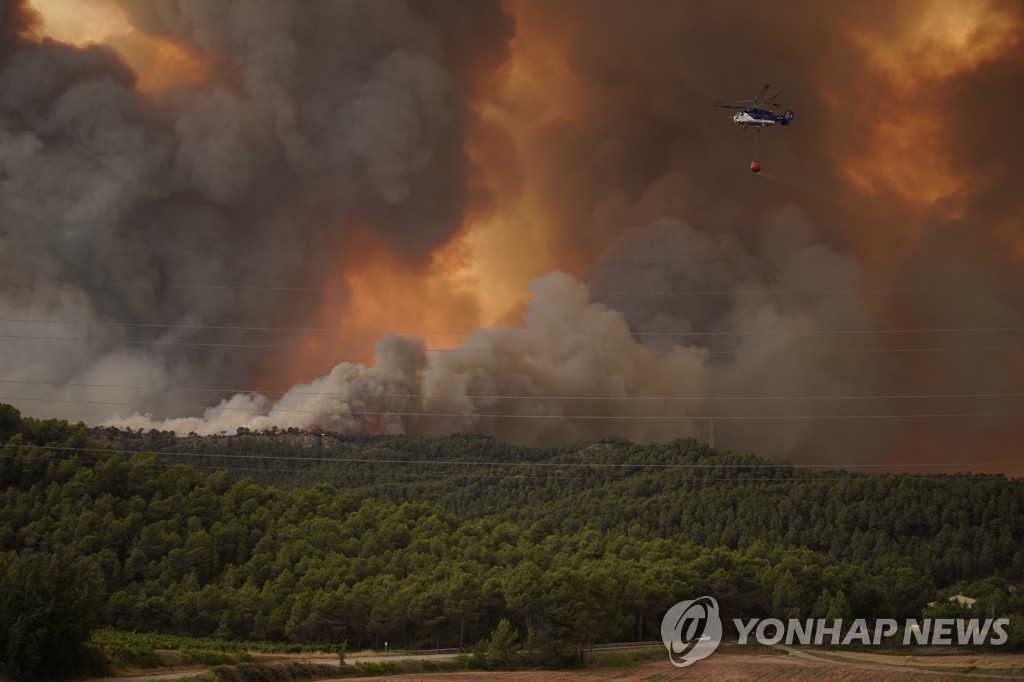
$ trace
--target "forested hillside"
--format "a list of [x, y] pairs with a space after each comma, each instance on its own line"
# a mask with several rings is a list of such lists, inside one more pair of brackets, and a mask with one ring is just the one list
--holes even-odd
[[92, 435], [120, 449], [160, 453], [169, 460], [212, 470], [222, 469], [281, 487], [308, 487], [325, 482], [358, 494], [395, 502], [430, 501], [464, 519], [499, 519], [569, 535], [587, 528], [645, 538], [662, 538], [705, 546], [746, 549], [757, 543], [787, 547], [800, 546], [879, 572], [906, 565], [940, 585], [995, 575], [1024, 580], [1024, 482], [991, 475], [876, 475], [794, 467], [749, 455], [721, 452], [693, 439], [648, 447], [619, 440], [551, 448], [524, 448], [481, 435], [461, 434], [440, 438], [411, 440], [404, 437], [319, 435], [302, 432], [178, 438], [167, 432], [134, 433], [96, 428]]
[[[569, 448], [527, 449], [476, 436], [423, 440], [318, 437], [305, 443], [248, 435], [187, 441], [194, 455], [120, 454], [92, 442], [84, 426], [23, 418], [9, 405], [0, 408], [0, 564], [4, 594], [32, 594], [48, 604], [62, 596], [29, 580], [33, 568], [45, 563], [82, 602], [81, 625], [249, 639], [377, 645], [386, 640], [398, 646], [468, 646], [488, 635], [505, 616], [531, 644], [538, 660], [564, 660], [591, 642], [657, 638], [661, 615], [676, 601], [704, 594], [717, 596], [727, 617], [798, 616], [918, 617], [927, 603], [954, 591], [971, 590], [986, 614], [1024, 613], [1024, 591], [1013, 590], [1024, 572], [1024, 485], [1001, 477], [872, 475], [809, 471], [715, 450], [693, 440], [656, 447], [615, 441]], [[19, 603], [0, 599], [0, 650], [20, 642], [9, 617], [33, 607], [28, 596]], [[168, 435], [135, 436], [152, 450], [171, 452]], [[1013, 618], [1012, 646], [1024, 641], [1020, 618]]]

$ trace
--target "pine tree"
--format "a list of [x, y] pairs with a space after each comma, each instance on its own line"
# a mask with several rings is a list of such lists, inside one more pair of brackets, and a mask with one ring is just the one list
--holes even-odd
[[487, 657], [498, 667], [507, 667], [515, 658], [519, 649], [517, 645], [518, 639], [518, 633], [507, 618], [502, 618], [496, 628], [492, 631], [487, 650]]

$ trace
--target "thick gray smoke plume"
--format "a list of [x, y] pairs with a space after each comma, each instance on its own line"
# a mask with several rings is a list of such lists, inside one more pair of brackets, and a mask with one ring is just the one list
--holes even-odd
[[[286, 346], [296, 340], [284, 334], [254, 342], [239, 331], [211, 340], [196, 326], [298, 326], [319, 301], [303, 289], [322, 286], [332, 259], [317, 254], [345, 248], [344, 235], [356, 225], [401, 250], [431, 251], [458, 229], [463, 209], [466, 165], [461, 148], [466, 113], [458, 75], [447, 64], [455, 59], [494, 63], [510, 33], [509, 20], [491, 3], [337, 2], [178, 3], [170, 0], [124, 4], [138, 27], [215, 57], [210, 82], [198, 89], [176, 91], [167, 106], [150, 106], [134, 92], [135, 76], [114, 51], [98, 46], [78, 48], [5, 30], [0, 79], [0, 309], [5, 338], [0, 361], [1, 395], [16, 396], [31, 411], [100, 420], [115, 411], [162, 401], [167, 385], [243, 386], [265, 350], [239, 344]], [[124, 407], [55, 402], [35, 411], [30, 400], [113, 400], [75, 383], [148, 387], [115, 395]], [[4, 29], [29, 24], [25, 3], [4, 3]]]
[[[793, 3], [561, 2], [350, 1], [189, 3], [167, 0], [124, 4], [137, 28], [215, 56], [207, 84], [174, 93], [168, 105], [149, 105], [135, 93], [133, 74], [111, 50], [28, 40], [7, 4], [0, 72], [0, 318], [62, 321], [58, 324], [5, 322], [0, 377], [19, 408], [134, 427], [206, 433], [315, 424], [331, 430], [432, 435], [467, 429], [534, 444], [615, 435], [646, 441], [714, 434], [716, 445], [807, 461], [860, 462], [993, 462], [1006, 471], [1022, 432], [1022, 273], [1021, 199], [1013, 172], [1024, 148], [1020, 131], [981, 125], [999, 97], [1019, 97], [1024, 44], [999, 26], [1022, 23], [1019, 3], [982, 3], [1000, 21], [980, 22], [968, 45], [1002, 47], [950, 71], [942, 45], [918, 38], [919, 16], [935, 3]], [[341, 362], [321, 378], [295, 386], [283, 396], [169, 394], [207, 409], [197, 418], [164, 407], [168, 387], [250, 386], [254, 369], [272, 351], [238, 346], [298, 343], [290, 334], [249, 336], [231, 328], [211, 337], [196, 326], [304, 327], [318, 300], [300, 290], [324, 286], [333, 260], [309, 255], [336, 249], [357, 225], [403, 252], [431, 252], [455, 234], [469, 203], [472, 170], [462, 147], [487, 79], [516, 47], [514, 33], [530, 29], [533, 41], [562, 46], [573, 79], [576, 117], [532, 121], [530, 167], [498, 130], [474, 157], [501, 159], [503, 176], [529, 179], [546, 220], [549, 254], [575, 275], [555, 271], [535, 281], [519, 327], [477, 330], [453, 350], [431, 350], [423, 340], [390, 335], [378, 342], [373, 366]], [[881, 147], [875, 194], [856, 192], [846, 163], [873, 148], [880, 125], [902, 125], [912, 110], [933, 126], [945, 152], [934, 182], [956, 175], [953, 196], [901, 195], [901, 155]], [[709, 101], [752, 96], [769, 79], [783, 85], [797, 119], [789, 129], [742, 133]], [[922, 66], [902, 74], [882, 50], [900, 46]], [[755, 156], [764, 156], [765, 172], [755, 178], [744, 167]], [[913, 79], [937, 84], [919, 100]], [[147, 386], [104, 393], [96, 385]], [[59, 400], [124, 402], [120, 405], [52, 402]]]
[[[641, 441], [658, 441], [689, 434], [707, 436], [711, 417], [718, 417], [720, 429], [743, 434], [731, 421], [755, 415], [768, 422], [793, 413], [793, 397], [870, 392], [879, 379], [815, 349], [815, 332], [871, 325], [871, 315], [856, 298], [844, 297], [837, 303], [834, 292], [856, 289], [863, 279], [858, 265], [817, 242], [801, 217], [791, 211], [778, 214], [762, 226], [763, 249], [775, 254], [773, 272], [762, 272], [757, 258], [732, 237], [700, 232], [677, 219], [664, 218], [626, 234], [590, 272], [590, 286], [562, 272], [535, 280], [521, 328], [480, 330], [455, 349], [428, 352], [419, 340], [391, 336], [379, 342], [374, 366], [341, 363], [327, 376], [296, 387], [275, 403], [253, 395], [237, 395], [198, 418], [172, 419], [158, 426], [180, 432], [233, 432], [240, 427], [257, 430], [314, 424], [333, 431], [431, 435], [459, 431], [482, 431], [520, 442], [553, 442], [600, 437], [612, 433]], [[773, 445], [792, 451], [836, 430], [787, 424], [773, 431]], [[791, 306], [777, 293], [796, 289], [810, 293]], [[114, 422], [137, 428], [152, 428], [152, 420], [138, 417]], [[733, 400], [718, 406], [718, 399], [748, 397], [738, 408]], [[706, 258], [720, 264], [724, 254], [728, 266], [708, 267]], [[807, 411], [808, 400], [797, 400], [795, 408]]]

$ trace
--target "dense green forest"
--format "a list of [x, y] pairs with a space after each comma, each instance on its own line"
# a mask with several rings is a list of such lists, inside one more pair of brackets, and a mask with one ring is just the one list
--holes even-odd
[[941, 586], [996, 575], [1015, 581], [1024, 580], [1024, 481], [1009, 481], [1003, 476], [946, 476], [873, 475], [799, 468], [747, 455], [719, 452], [693, 439], [662, 445], [640, 445], [620, 440], [550, 448], [520, 447], [485, 436], [465, 434], [429, 439], [377, 436], [324, 436], [291, 430], [274, 435], [238, 434], [224, 437], [176, 438], [171, 432], [128, 432], [96, 428], [91, 435], [123, 450], [162, 453], [163, 458], [212, 471], [223, 469], [263, 484], [286, 488], [311, 487], [324, 482], [359, 495], [396, 502], [431, 502], [465, 520], [501, 520], [569, 536], [588, 529], [646, 539], [660, 538], [703, 546], [746, 550], [758, 545], [807, 548], [878, 573], [901, 566], [909, 567]]
[[176, 438], [166, 433], [126, 433], [21, 417], [13, 407], [0, 405], [0, 651], [9, 675], [18, 656], [48, 647], [32, 624], [58, 619], [63, 643], [82, 641], [81, 633], [99, 627], [240, 639], [347, 643], [350, 650], [389, 642], [396, 647], [472, 646], [508, 617], [536, 662], [564, 662], [593, 642], [657, 639], [662, 613], [677, 601], [708, 593], [719, 599], [725, 617], [919, 617], [928, 603], [961, 591], [978, 598], [977, 611], [1012, 616], [1010, 647], [1024, 644], [1024, 591], [1013, 588], [1024, 580], [1024, 484], [1000, 476], [872, 475], [794, 468], [749, 456], [717, 451], [691, 439], [654, 447], [614, 441], [553, 448], [525, 448], [470, 434], [423, 440], [302, 434]]

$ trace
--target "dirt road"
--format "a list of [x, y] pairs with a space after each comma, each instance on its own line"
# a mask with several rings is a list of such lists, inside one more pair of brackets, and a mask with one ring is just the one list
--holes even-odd
[[[384, 678], [401, 682], [440, 682], [456, 679], [461, 682], [482, 682], [489, 679], [498, 682], [664, 682], [676, 680], [717, 681], [838, 682], [962, 682], [985, 680], [1013, 680], [1020, 682], [1024, 677], [1024, 663], [1014, 657], [972, 657], [973, 665], [952, 658], [944, 661], [940, 658], [917, 657], [909, 661], [904, 657], [874, 657], [870, 660], [846, 660], [824, 659], [803, 651], [795, 651], [788, 656], [715, 654], [686, 668], [674, 668], [668, 660], [649, 663], [632, 668], [557, 672], [551, 671], [531, 671], [498, 673], [418, 674]], [[368, 678], [349, 678], [344, 682], [380, 680]], [[979, 668], [978, 664], [990, 666], [990, 671]], [[962, 672], [969, 668], [978, 668], [970, 673]]]
[[[631, 668], [593, 669], [573, 671], [463, 672], [356, 678], [344, 678], [344, 682], [356, 680], [394, 680], [398, 682], [439, 682], [456, 679], [462, 682], [482, 682], [487, 679], [502, 682], [583, 682], [587, 681], [630, 682], [660, 682], [673, 680], [740, 681], [766, 680], [770, 681], [843, 682], [869, 681], [874, 682], [962, 682], [984, 680], [1001, 680], [1021, 682], [1024, 678], [1024, 655], [942, 656], [899, 656], [832, 652], [822, 653], [784, 647], [789, 655], [743, 655], [717, 653], [686, 668], [674, 668], [668, 660], [651, 662]], [[114, 678], [112, 682], [165, 682], [201, 674], [203, 669]], [[406, 659], [451, 659], [451, 654], [400, 655], [348, 658], [349, 663], [360, 661], [396, 661]], [[337, 658], [311, 658], [307, 662], [324, 664], [337, 663]]]

